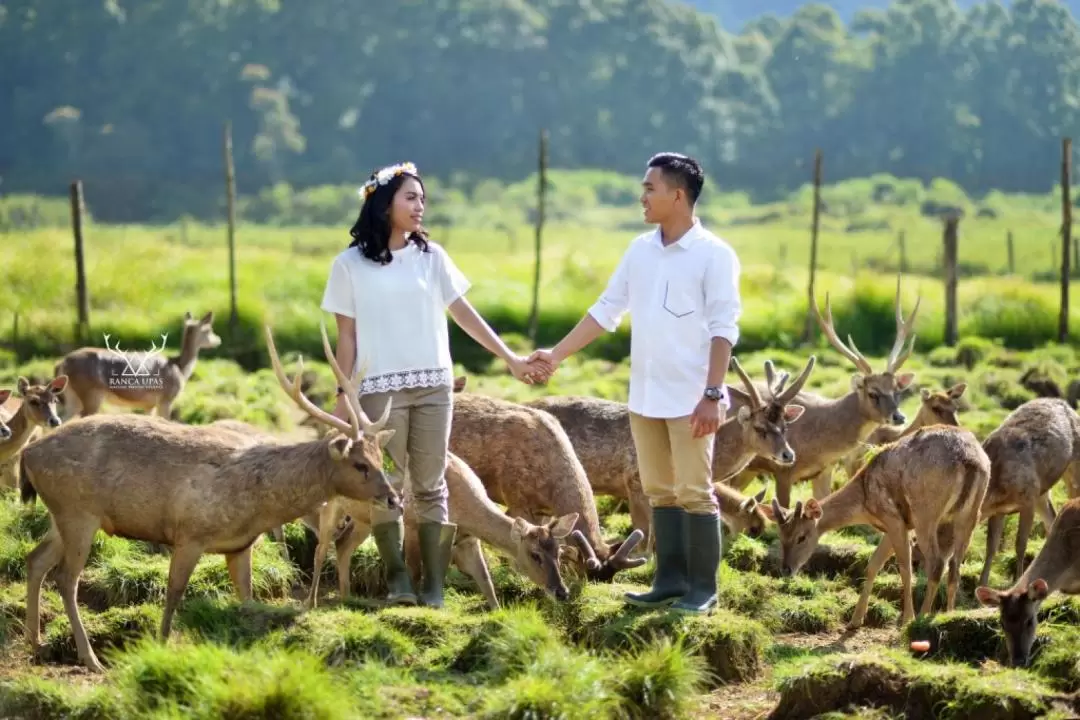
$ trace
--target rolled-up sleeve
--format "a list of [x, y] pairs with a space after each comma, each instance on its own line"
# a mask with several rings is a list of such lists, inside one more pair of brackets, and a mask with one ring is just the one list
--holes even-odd
[[352, 283], [344, 257], [338, 255], [333, 262], [320, 307], [325, 311], [353, 318], [355, 317], [355, 307]]
[[616, 331], [628, 307], [629, 302], [628, 267], [634, 248], [633, 244], [624, 254], [618, 265], [609, 280], [607, 287], [597, 301], [589, 308], [588, 312], [596, 321], [602, 327], [609, 332]]
[[734, 347], [739, 339], [738, 323], [741, 313], [741, 302], [739, 286], [741, 267], [737, 256], [732, 248], [726, 245], [718, 245], [713, 253], [707, 274], [707, 281], [705, 291], [705, 310], [710, 338], [723, 337]]

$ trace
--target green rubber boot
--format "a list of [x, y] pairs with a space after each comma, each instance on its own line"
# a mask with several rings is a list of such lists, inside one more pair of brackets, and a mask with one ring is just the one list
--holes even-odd
[[721, 548], [719, 515], [717, 513], [705, 514], [688, 513], [688, 567], [689, 589], [681, 599], [672, 605], [672, 609], [684, 613], [707, 614], [717, 605], [717, 573], [720, 561]]
[[689, 586], [687, 579], [687, 513], [680, 507], [657, 507], [652, 509], [652, 525], [655, 542], [655, 552], [656, 568], [651, 589], [644, 593], [628, 593], [623, 596], [626, 603], [641, 607], [661, 607], [669, 605], [687, 592]]
[[422, 605], [438, 608], [443, 608], [443, 592], [445, 576], [449, 565], [457, 528], [455, 524], [422, 523], [417, 527], [421, 554], [422, 571], [421, 588], [419, 598]]
[[416, 605], [417, 599], [407, 569], [403, 552], [403, 537], [404, 527], [402, 520], [372, 526], [372, 533], [381, 559], [385, 569], [388, 591], [387, 602], [391, 604]]

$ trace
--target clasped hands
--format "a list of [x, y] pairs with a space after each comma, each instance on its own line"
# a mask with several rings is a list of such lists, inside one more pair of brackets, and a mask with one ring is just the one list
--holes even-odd
[[550, 350], [536, 350], [526, 358], [514, 355], [507, 363], [511, 372], [515, 378], [527, 384], [545, 384], [557, 368], [559, 363], [555, 359]]

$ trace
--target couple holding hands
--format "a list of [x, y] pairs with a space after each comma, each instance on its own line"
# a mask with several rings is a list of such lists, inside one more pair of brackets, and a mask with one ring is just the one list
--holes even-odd
[[[377, 417], [392, 402], [387, 428], [397, 430], [385, 447], [395, 465], [390, 480], [400, 493], [407, 479], [416, 507], [422, 567], [420, 594], [415, 593], [404, 562], [402, 508], [373, 504], [371, 530], [386, 571], [390, 603], [443, 605], [443, 583], [457, 527], [449, 523], [445, 475], [453, 404], [453, 374], [446, 313], [481, 346], [506, 362], [513, 377], [530, 384], [546, 382], [564, 360], [619, 325], [627, 311], [632, 318], [629, 399], [630, 421], [643, 488], [652, 506], [656, 570], [650, 591], [625, 594], [627, 603], [648, 607], [670, 606], [685, 612], [709, 612], [716, 603], [716, 577], [720, 556], [719, 510], [712, 489], [713, 436], [731, 406], [724, 382], [733, 346], [738, 340], [740, 262], [732, 248], [703, 227], [693, 212], [705, 180], [699, 162], [679, 153], [659, 153], [648, 160], [640, 194], [646, 222], [658, 226], [632, 240], [602, 294], [577, 325], [555, 347], [535, 351], [526, 358], [513, 353], [464, 297], [471, 285], [443, 248], [429, 240], [422, 224], [425, 201], [424, 184], [414, 164], [406, 163], [377, 170], [360, 190], [363, 203], [348, 248], [334, 257], [321, 307], [335, 315], [338, 330], [336, 360], [343, 369], [366, 369], [358, 388], [360, 405], [369, 417]], [[339, 397], [335, 415], [346, 417], [345, 400]]]

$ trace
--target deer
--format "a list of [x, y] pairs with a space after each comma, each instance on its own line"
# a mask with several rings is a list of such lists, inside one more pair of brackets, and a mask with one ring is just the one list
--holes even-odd
[[1017, 582], [1023, 573], [1027, 544], [1037, 511], [1047, 529], [1054, 522], [1055, 514], [1050, 498], [1050, 491], [1063, 475], [1069, 477], [1070, 495], [1077, 461], [1080, 460], [1080, 418], [1063, 398], [1036, 398], [1025, 403], [1013, 411], [983, 440], [983, 446], [992, 463], [991, 480], [982, 509], [982, 518], [988, 518], [987, 544], [980, 585], [987, 585], [993, 559], [1001, 543], [1006, 514], [1020, 513], [1015, 543], [1016, 563], [1013, 580]]
[[[811, 288], [810, 303], [818, 324], [834, 349], [853, 364], [858, 372], [852, 376], [851, 391], [837, 400], [805, 393], [795, 398], [806, 408], [800, 422], [791, 429], [787, 439], [798, 458], [793, 465], [785, 467], [763, 456], [753, 459], [745, 471], [728, 482], [740, 490], [763, 472], [773, 475], [776, 482], [775, 498], [781, 506], [788, 507], [793, 483], [812, 479], [814, 497], [820, 500], [831, 492], [831, 468], [880, 425], [902, 426], [907, 418], [900, 409], [901, 396], [913, 384], [915, 373], [897, 374], [912, 352], [917, 337], [911, 333], [921, 301], [920, 296], [906, 322], [903, 317], [900, 296], [900, 280], [898, 276], [895, 304], [897, 333], [882, 373], [876, 373], [849, 336], [847, 346], [838, 336], [834, 326], [829, 297], [827, 292], [823, 319]], [[733, 393], [733, 409], [746, 402]]]
[[863, 589], [848, 627], [852, 630], [863, 625], [874, 580], [886, 561], [896, 553], [903, 589], [902, 626], [913, 619], [912, 578], [910, 534], [912, 529], [925, 562], [927, 585], [920, 613], [926, 615], [931, 611], [946, 563], [949, 571], [946, 596], [946, 610], [953, 611], [959, 582], [960, 568], [977, 522], [990, 477], [991, 462], [972, 431], [959, 427], [936, 425], [920, 429], [890, 444], [884, 445], [845, 485], [822, 500], [798, 501], [792, 511], [781, 506], [775, 498], [766, 513], [778, 524], [781, 546], [781, 563], [784, 574], [794, 576], [808, 560], [823, 534], [849, 525], [869, 524], [884, 534], [868, 563]]
[[2, 407], [12, 395], [12, 391], [8, 389], [0, 389], [0, 445], [7, 441], [12, 437], [12, 431], [5, 422], [11, 418], [8, 414], [4, 412]]
[[194, 371], [200, 350], [217, 348], [222, 340], [212, 329], [214, 312], [210, 311], [199, 320], [194, 320], [189, 312], [184, 316], [182, 341], [179, 354], [168, 358], [162, 356], [168, 335], [163, 335], [161, 348], [154, 342], [149, 352], [125, 351], [117, 343], [109, 347], [110, 334], [105, 336], [106, 348], [83, 347], [66, 354], [54, 367], [54, 375], [67, 374], [71, 391], [65, 395], [66, 417], [85, 417], [98, 413], [105, 401], [148, 412], [154, 410], [158, 416], [171, 417], [172, 406]]
[[976, 588], [975, 595], [980, 605], [998, 607], [1001, 625], [1004, 632], [1010, 665], [1023, 668], [1029, 664], [1036, 635], [1039, 609], [1046, 598], [1057, 591], [1067, 594], [1080, 594], [1080, 499], [1075, 498], [1065, 503], [1051, 525], [1044, 545], [1032, 563], [1008, 590], [999, 591], [981, 584]]
[[967, 383], [958, 383], [943, 391], [932, 392], [924, 387], [920, 391], [920, 407], [914, 418], [904, 427], [893, 425], [882, 425], [872, 431], [862, 444], [843, 458], [841, 464], [850, 479], [862, 463], [867, 448], [889, 443], [914, 432], [920, 428], [936, 424], [955, 426], [960, 425], [957, 415], [960, 400], [967, 388]]
[[[21, 403], [12, 415], [6, 419], [0, 413], [0, 424], [9, 428], [10, 435], [5, 442], [0, 442], [0, 477], [7, 485], [8, 477], [15, 478], [14, 467], [20, 452], [39, 432], [39, 428], [56, 428], [62, 424], [57, 411], [57, 399], [65, 390], [68, 380], [66, 376], [61, 375], [46, 385], [31, 384], [27, 378], [20, 376], [17, 380], [17, 390], [21, 399]], [[1, 397], [0, 404], [6, 401], [7, 397]]]
[[[736, 372], [745, 390], [747, 402], [728, 417], [715, 434], [713, 456], [714, 491], [720, 506], [720, 518], [733, 536], [747, 531], [756, 538], [766, 527], [766, 519], [757, 506], [765, 499], [765, 490], [755, 497], [748, 497], [719, 481], [742, 470], [756, 456], [769, 457], [783, 467], [795, 462], [795, 454], [786, 439], [787, 427], [798, 420], [804, 411], [803, 406], [787, 404], [804, 386], [814, 367], [817, 358], [812, 355], [798, 378], [786, 389], [776, 385], [772, 361], [766, 361], [765, 369], [769, 384], [769, 401], [763, 401], [759, 388], [750, 380], [736, 357], [731, 358], [730, 367]], [[647, 537], [646, 547], [651, 546], [651, 508], [641, 485], [627, 404], [598, 398], [567, 396], [551, 396], [529, 401], [527, 405], [548, 412], [556, 418], [565, 430], [584, 469], [594, 493], [612, 496], [629, 502], [632, 525]]]
[[360, 409], [354, 383], [337, 365], [322, 322], [323, 346], [340, 385], [347, 389], [349, 421], [342, 420], [316, 406], [300, 390], [300, 374], [290, 386], [281, 366], [269, 326], [265, 337], [275, 373], [286, 394], [303, 410], [337, 431], [320, 439], [287, 444], [253, 442], [228, 429], [178, 423], [161, 416], [129, 413], [91, 415], [67, 423], [23, 450], [19, 476], [23, 502], [32, 504], [39, 496], [50, 513], [50, 530], [27, 557], [26, 639], [35, 652], [40, 642], [40, 593], [44, 576], [57, 565], [56, 580], [82, 663], [94, 673], [103, 670], [91, 646], [76, 603], [78, 582], [96, 532], [169, 546], [172, 550], [160, 637], [167, 642], [173, 616], [196, 565], [204, 553], [224, 554], [233, 585], [241, 601], [252, 599], [251, 552], [255, 540], [272, 528], [309, 513], [339, 494], [359, 500], [378, 498], [392, 504], [400, 501], [382, 469], [383, 448], [395, 431], [385, 428], [389, 411], [373, 422]]
[[[457, 526], [452, 558], [455, 565], [476, 583], [491, 610], [496, 610], [500, 607], [480, 542], [485, 542], [509, 558], [516, 568], [557, 600], [564, 601], [570, 597], [560, 573], [560, 541], [571, 535], [584, 548], [588, 544], [575, 528], [579, 514], [572, 512], [539, 526], [519, 517], [509, 517], [488, 497], [480, 480], [462, 459], [449, 453], [446, 473], [449, 495], [449, 521]], [[312, 584], [305, 604], [309, 609], [316, 605], [321, 567], [332, 539], [335, 544], [339, 599], [347, 598], [350, 590], [351, 560], [354, 551], [370, 535], [370, 503], [339, 497], [302, 521], [318, 535]], [[415, 527], [417, 521], [405, 490], [404, 519], [406, 526], [404, 545], [406, 560], [414, 585], [419, 587], [420, 571], [419, 548]], [[352, 521], [343, 523], [346, 516]]]
[[599, 517], [588, 478], [565, 431], [553, 416], [541, 410], [479, 394], [461, 392], [455, 394], [449, 449], [469, 466], [481, 481], [489, 498], [505, 507], [510, 515], [539, 525], [541, 515], [559, 517], [577, 512], [578, 519], [570, 538], [578, 550], [574, 566], [592, 580], [610, 581], [621, 570], [641, 566], [647, 559], [628, 556], [644, 537], [642, 530], [633, 530], [624, 541], [609, 544], [601, 537]]

